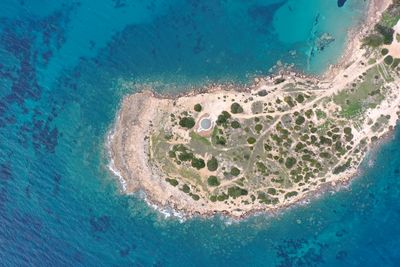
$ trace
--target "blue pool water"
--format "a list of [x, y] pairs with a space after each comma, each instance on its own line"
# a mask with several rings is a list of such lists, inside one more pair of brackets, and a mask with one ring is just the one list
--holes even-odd
[[[97, 1], [91, 0], [72, 1], [4, 0], [0, 5], [0, 266], [396, 266], [400, 259], [400, 167], [400, 130], [367, 159], [362, 173], [349, 188], [334, 194], [327, 194], [306, 206], [297, 207], [275, 216], [258, 216], [239, 223], [219, 218], [204, 220], [198, 218], [183, 222], [176, 219], [166, 219], [139, 199], [121, 194], [119, 185], [107, 169], [107, 157], [104, 143], [120, 101], [125, 94], [150, 85], [156, 91], [170, 93], [211, 82], [233, 81], [246, 84], [254, 75], [265, 75], [276, 62], [293, 63], [300, 70], [311, 73], [320, 73], [331, 63], [335, 63], [344, 47], [348, 29], [360, 22], [366, 5], [365, 1], [349, 0], [339, 9], [337, 1], [313, 0], [217, 0], [213, 1], [153, 0], [134, 1], [122, 0]], [[316, 49], [316, 38], [327, 32], [336, 40], [321, 50]]]

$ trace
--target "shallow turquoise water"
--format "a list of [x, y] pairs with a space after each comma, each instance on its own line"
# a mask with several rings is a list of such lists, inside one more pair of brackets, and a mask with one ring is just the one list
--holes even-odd
[[[135, 197], [122, 195], [115, 178], [108, 171], [104, 143], [120, 101], [125, 94], [137, 90], [146, 84], [161, 92], [181, 91], [206, 82], [232, 80], [243, 84], [254, 74], [266, 74], [275, 61], [294, 62], [299, 70], [320, 72], [336, 60], [343, 48], [347, 29], [359, 22], [366, 3], [350, 0], [340, 9], [335, 1], [272, 0], [258, 1], [184, 1], [180, 0], [160, 1], [7, 1], [0, 3], [0, 128], [0, 265], [7, 266], [307, 266], [395, 266], [399, 259], [399, 194], [400, 136], [399, 132], [373, 155], [374, 166], [364, 166], [364, 172], [349, 188], [333, 195], [329, 194], [306, 206], [297, 207], [275, 216], [257, 216], [240, 223], [232, 223], [225, 219], [217, 218], [208, 220], [194, 219], [182, 223], [175, 219], [166, 219]], [[336, 40], [321, 52], [312, 53], [316, 38], [325, 32], [330, 33]], [[125, 86], [131, 81], [132, 87]]]

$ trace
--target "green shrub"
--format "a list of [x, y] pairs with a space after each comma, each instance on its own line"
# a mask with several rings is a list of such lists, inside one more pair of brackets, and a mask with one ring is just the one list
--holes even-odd
[[331, 154], [327, 152], [321, 152], [320, 155], [322, 158], [330, 158], [331, 156]]
[[230, 175], [237, 176], [240, 174], [240, 170], [238, 169], [239, 168], [233, 167], [230, 172], [232, 174]]
[[381, 54], [384, 56], [388, 54], [389, 52], [390, 51], [386, 48], [384, 48], [381, 50]]
[[236, 129], [241, 127], [240, 123], [237, 121], [232, 121], [231, 126], [232, 128]]
[[190, 187], [186, 184], [183, 185], [181, 190], [186, 193], [189, 193], [190, 191]]
[[194, 127], [195, 123], [194, 119], [191, 117], [183, 117], [179, 122], [179, 124], [180, 126], [185, 128], [190, 129]]
[[210, 198], [211, 203], [212, 202], [216, 202], [217, 200], [217, 196], [215, 195], [211, 195]]
[[211, 186], [219, 186], [220, 184], [220, 183], [217, 177], [215, 176], [209, 176], [207, 180], [208, 185]]
[[249, 137], [247, 140], [248, 144], [254, 144], [256, 141], [257, 140], [253, 137]]
[[203, 159], [196, 158], [192, 158], [191, 165], [193, 167], [199, 170], [205, 167], [205, 163]]
[[228, 195], [233, 198], [235, 198], [249, 194], [248, 193], [248, 191], [244, 189], [237, 186], [233, 186], [233, 187], [228, 188]]
[[292, 97], [288, 96], [286, 96], [285, 95], [284, 100], [290, 107], [294, 107], [295, 106], [295, 102], [294, 104], [293, 101]]
[[350, 166], [352, 160], [350, 159], [348, 159], [346, 163], [338, 166], [335, 169], [334, 167], [333, 174], [338, 174], [343, 172], [347, 170]]
[[258, 133], [259, 132], [262, 130], [263, 126], [261, 124], [257, 124], [256, 126], [255, 124], [255, 129]]
[[394, 60], [392, 56], [389, 55], [385, 57], [384, 60], [384, 61], [387, 65], [391, 65], [392, 64]]
[[271, 195], [275, 195], [277, 192], [278, 191], [274, 188], [268, 188], [267, 193]]
[[229, 119], [230, 117], [231, 119], [231, 114], [229, 112], [225, 111], [223, 111], [218, 117], [217, 121], [216, 122], [217, 125], [221, 125], [227, 123]]
[[226, 139], [224, 137], [220, 136], [216, 136], [216, 144], [224, 146], [225, 144], [226, 146]]
[[272, 151], [272, 146], [271, 146], [268, 144], [264, 144], [264, 147], [265, 151]]
[[305, 114], [307, 118], [311, 118], [312, 113], [313, 115], [313, 110], [310, 109], [306, 111]]
[[293, 197], [298, 195], [298, 192], [294, 191], [292, 191], [285, 194], [285, 199]]
[[346, 135], [350, 135], [352, 133], [352, 129], [349, 127], [345, 127], [344, 130], [344, 132]]
[[216, 171], [218, 168], [218, 163], [217, 159], [213, 156], [212, 158], [207, 161], [207, 167], [209, 171]]
[[297, 125], [301, 125], [305, 122], [305, 118], [302, 116], [298, 116], [295, 121], [295, 122]]
[[303, 103], [304, 101], [304, 96], [301, 94], [300, 94], [296, 97], [296, 101], [299, 103]]
[[234, 102], [231, 106], [231, 113], [235, 114], [242, 113], [243, 111], [243, 109], [240, 104], [235, 102], [235, 104]]
[[222, 194], [217, 196], [217, 200], [219, 201], [223, 201], [228, 199], [230, 197], [224, 193], [222, 193]]
[[175, 179], [174, 179], [166, 178], [165, 180], [173, 186], [176, 186], [180, 183]]
[[200, 199], [199, 195], [195, 194], [190, 194], [190, 196], [191, 196], [193, 200], [198, 201]]
[[189, 161], [193, 159], [193, 153], [192, 153], [185, 151], [183, 152], [182, 152], [178, 155], [178, 159], [181, 161]]
[[275, 85], [279, 84], [284, 82], [286, 80], [283, 78], [277, 78], [274, 82]]
[[199, 104], [195, 104], [194, 106], [194, 110], [197, 112], [201, 112], [202, 110], [202, 106]]
[[285, 164], [286, 168], [290, 169], [291, 168], [297, 163], [297, 160], [293, 157], [288, 157], [285, 162]]
[[394, 30], [391, 28], [384, 26], [380, 24], [376, 24], [378, 25], [375, 25], [375, 30], [381, 34], [383, 38], [383, 43], [388, 45], [392, 43], [393, 42], [393, 38]]

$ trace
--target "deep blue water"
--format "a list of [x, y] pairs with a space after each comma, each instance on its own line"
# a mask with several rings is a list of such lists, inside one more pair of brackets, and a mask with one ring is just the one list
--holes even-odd
[[[107, 171], [107, 158], [103, 144], [122, 96], [148, 85], [160, 92], [176, 92], [209, 82], [232, 81], [245, 84], [253, 75], [264, 75], [277, 60], [296, 64], [297, 69], [319, 74], [331, 63], [335, 63], [345, 44], [347, 30], [360, 22], [366, 3], [358, 0], [348, 0], [341, 9], [335, 0], [264, 0], [240, 1], [226, 0], [214, 1], [152, 0], [135, 1], [121, 0], [99, 1], [18, 1], [4, 0], [0, 5], [0, 266], [396, 266], [400, 260], [400, 130], [372, 156], [373, 166], [365, 164], [362, 175], [353, 182], [350, 187], [335, 194], [328, 194], [306, 206], [293, 208], [279, 215], [254, 217], [243, 222], [230, 224], [226, 219], [193, 219], [182, 223], [175, 219], [166, 219], [135, 197], [122, 195], [116, 179]], [[336, 40], [320, 52], [315, 50], [315, 38], [326, 32], [331, 34]]]

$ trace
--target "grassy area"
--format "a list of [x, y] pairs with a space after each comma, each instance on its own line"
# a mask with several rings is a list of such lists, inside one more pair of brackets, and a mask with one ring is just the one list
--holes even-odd
[[374, 107], [380, 103], [384, 99], [380, 89], [383, 85], [384, 81], [382, 78], [384, 70], [380, 70], [381, 66], [377, 66], [379, 67], [374, 67], [367, 71], [366, 75], [363, 77], [363, 81], [357, 84], [354, 84], [350, 89], [342, 91], [333, 98], [335, 103], [342, 107], [341, 115], [347, 118], [352, 118], [360, 114], [367, 108]]

